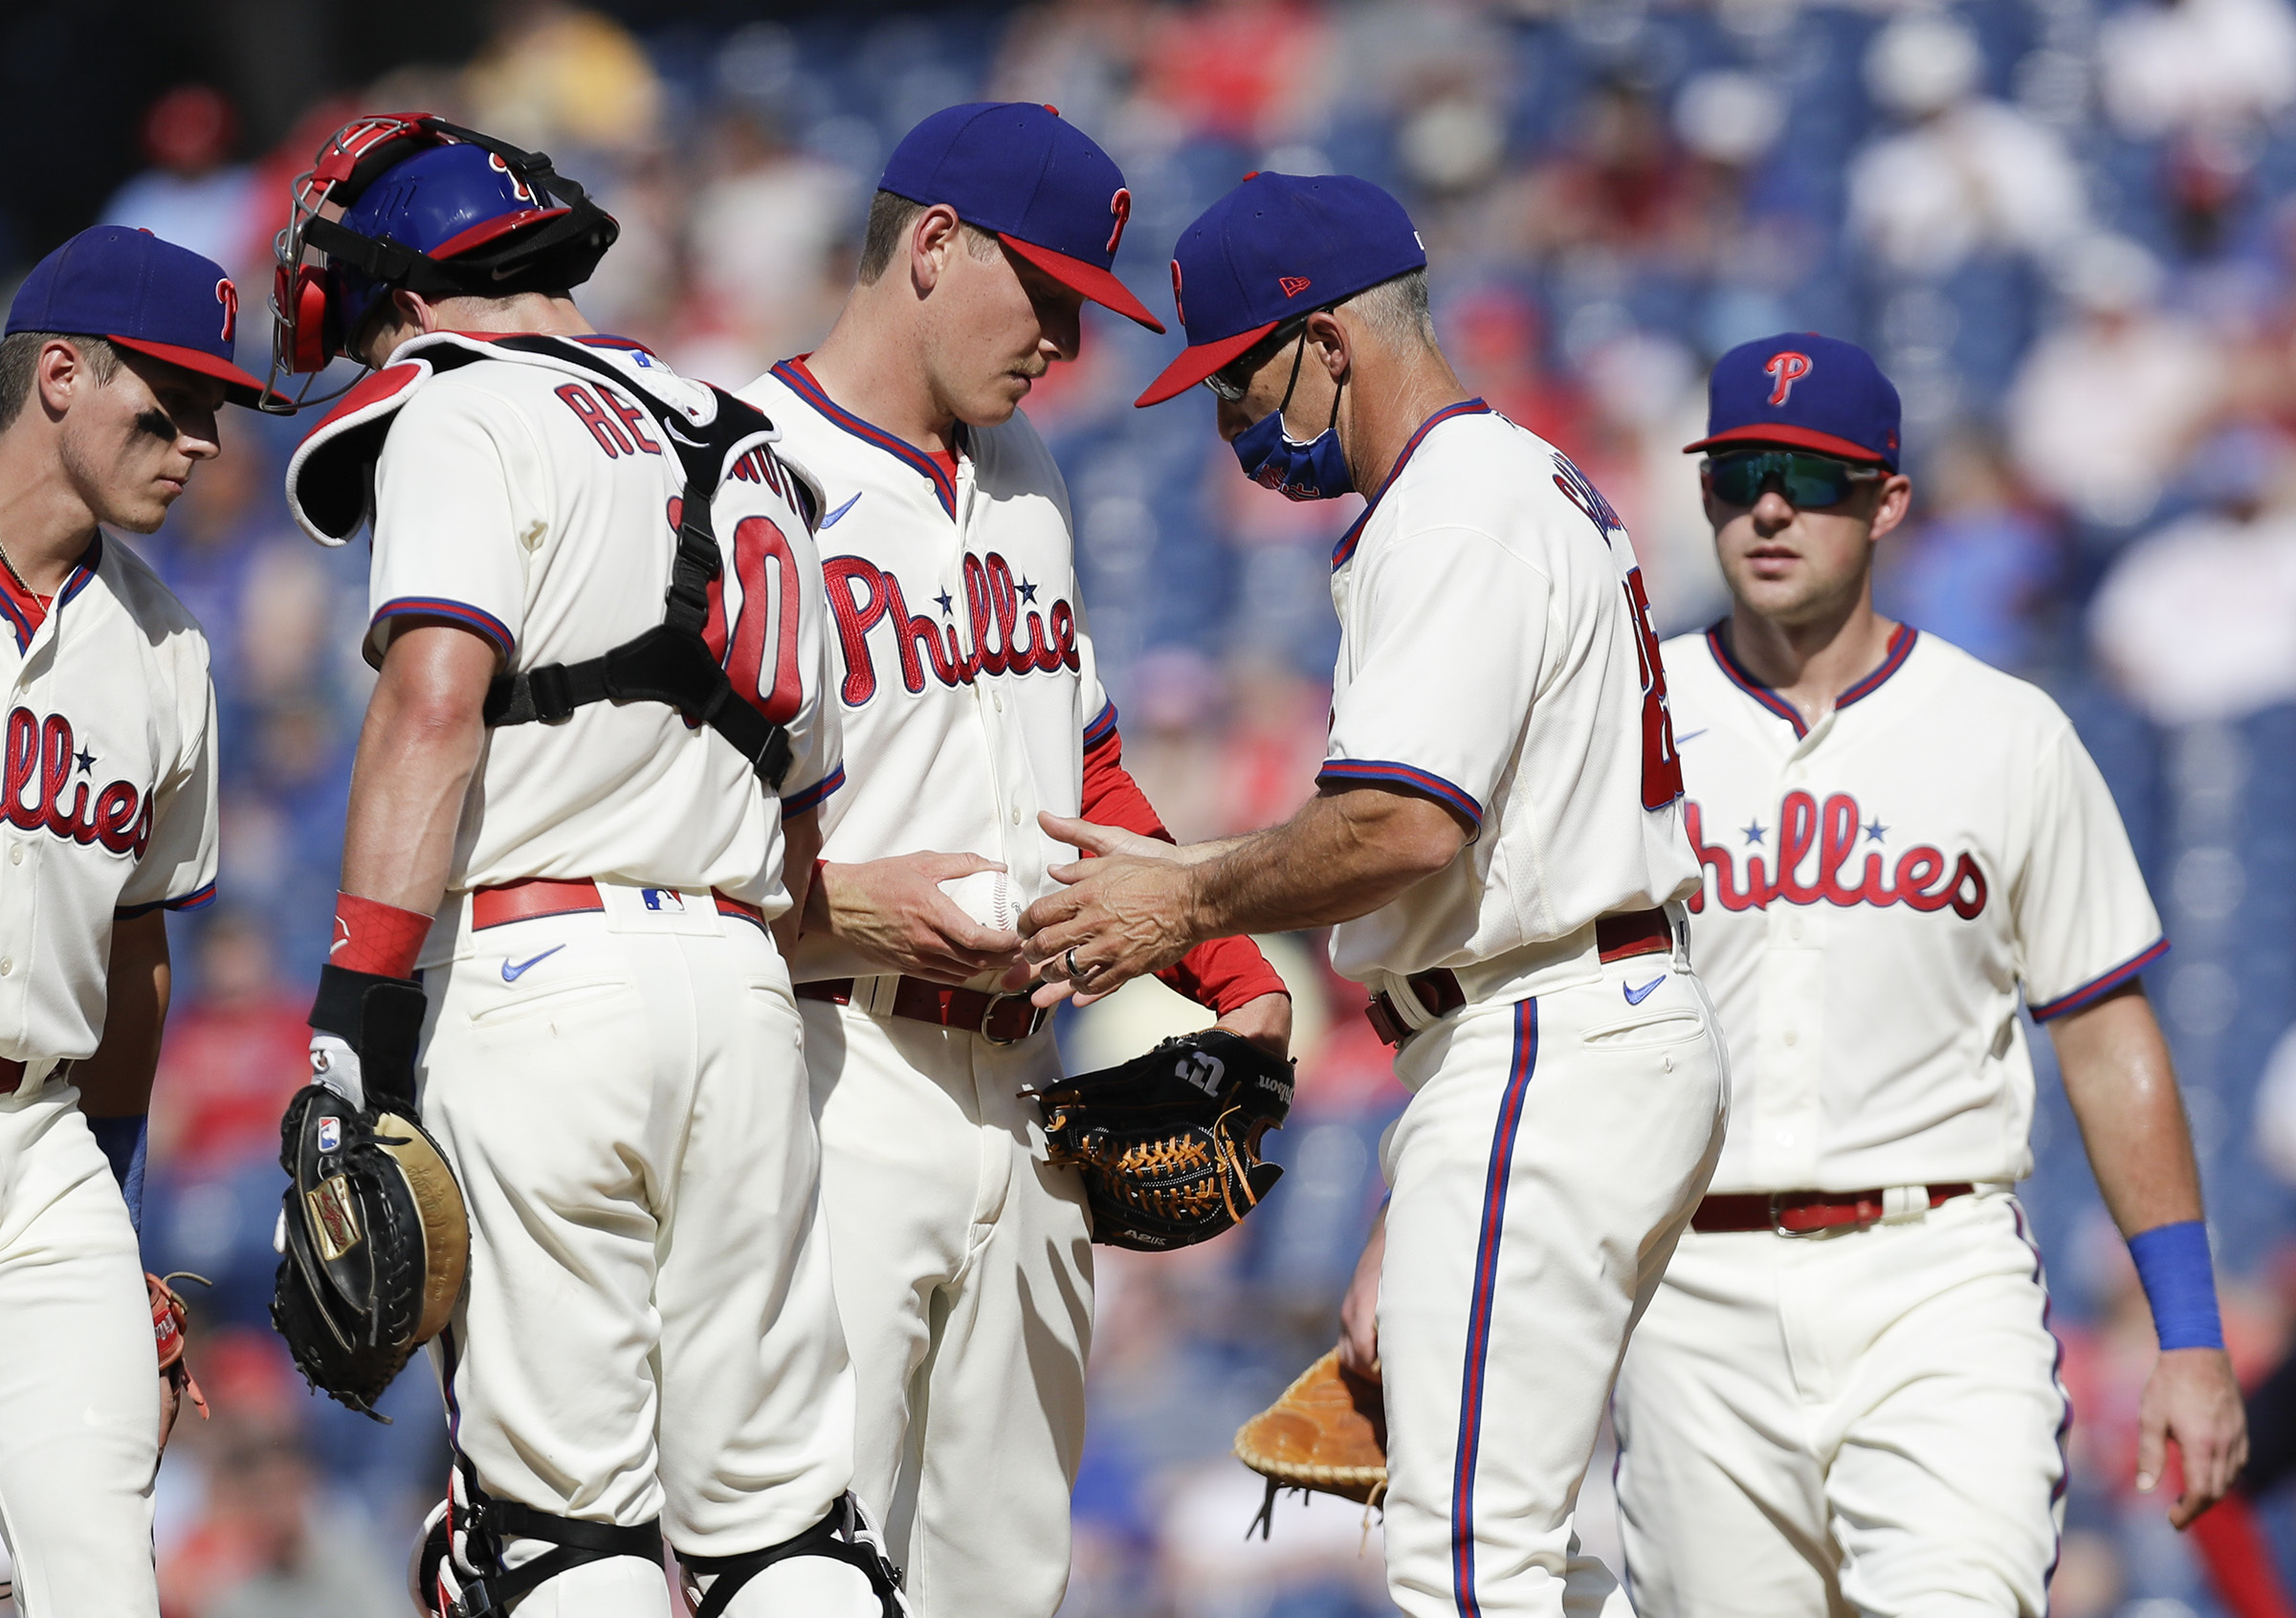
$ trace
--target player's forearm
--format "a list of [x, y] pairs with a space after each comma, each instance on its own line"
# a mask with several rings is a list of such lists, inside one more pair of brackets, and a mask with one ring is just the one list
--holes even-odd
[[791, 901], [789, 909], [773, 923], [772, 931], [778, 947], [785, 960], [791, 955], [806, 929], [815, 864], [823, 840], [818, 819], [818, 808], [784, 821], [784, 883]]
[[494, 651], [484, 640], [458, 628], [421, 626], [403, 632], [391, 643], [365, 718], [353, 768], [342, 885], [344, 892], [419, 914], [433, 914], [441, 903], [465, 799], [485, 746], [484, 694], [494, 671]]
[[82, 1111], [90, 1118], [133, 1118], [147, 1113], [170, 990], [170, 969], [164, 911], [156, 910], [115, 923], [107, 980], [103, 1038], [95, 1053], [74, 1066], [73, 1082], [80, 1090]]
[[1350, 920], [1377, 909], [1453, 861], [1465, 837], [1446, 810], [1420, 796], [1374, 789], [1321, 792], [1283, 825], [1232, 841], [1225, 852], [1192, 868], [1195, 924], [1199, 939], [1235, 934], [1295, 931]]
[[2198, 1179], [2189, 1130], [2167, 1046], [2143, 990], [2133, 986], [2050, 1024], [2067, 1097], [2083, 1134], [2092, 1169], [2110, 1214], [2126, 1236], [2203, 1216]]

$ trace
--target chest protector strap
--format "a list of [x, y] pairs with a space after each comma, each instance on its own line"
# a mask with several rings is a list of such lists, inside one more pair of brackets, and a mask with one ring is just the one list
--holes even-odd
[[788, 732], [740, 697], [704, 638], [709, 586], [721, 572], [721, 555], [710, 510], [728, 454], [738, 443], [771, 428], [760, 410], [713, 387], [718, 408], [709, 426], [695, 430], [633, 385], [625, 373], [573, 344], [534, 338], [497, 339], [497, 347], [527, 348], [582, 366], [644, 405], [678, 455], [686, 479], [664, 622], [595, 657], [503, 674], [491, 681], [482, 713], [488, 726], [562, 722], [580, 707], [601, 701], [655, 701], [677, 707], [695, 722], [707, 724], [746, 759], [768, 791], [777, 794], [793, 757]]

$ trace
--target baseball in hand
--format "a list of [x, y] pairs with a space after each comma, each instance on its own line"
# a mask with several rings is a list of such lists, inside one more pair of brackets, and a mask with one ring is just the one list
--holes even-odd
[[938, 885], [958, 907], [982, 925], [1002, 932], [1016, 932], [1019, 908], [1006, 873], [989, 870], [943, 881]]

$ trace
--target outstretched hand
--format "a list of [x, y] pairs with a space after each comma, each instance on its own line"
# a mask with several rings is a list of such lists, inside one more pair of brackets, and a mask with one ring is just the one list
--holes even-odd
[[1066, 887], [1031, 904], [1020, 921], [1023, 956], [1044, 981], [1033, 996], [1036, 1005], [1049, 1007], [1068, 997], [1082, 1006], [1103, 997], [1128, 982], [1172, 964], [1202, 940], [1196, 930], [1193, 884], [1186, 853], [1173, 845], [1118, 829], [1045, 814], [1039, 820], [1049, 834], [1100, 856], [1053, 867], [1050, 874]]

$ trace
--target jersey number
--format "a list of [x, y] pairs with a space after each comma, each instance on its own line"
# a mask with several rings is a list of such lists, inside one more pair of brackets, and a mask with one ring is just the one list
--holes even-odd
[[[799, 615], [802, 608], [799, 565], [783, 530], [769, 519], [754, 516], [740, 520], [734, 530], [734, 570], [740, 587], [740, 604], [728, 636], [721, 578], [710, 581], [709, 609], [703, 633], [713, 653], [718, 655], [736, 693], [768, 720], [785, 724], [797, 715], [803, 698], [798, 655]], [[768, 649], [771, 653], [770, 681], [766, 680]]]
[[1643, 767], [1642, 776], [1642, 805], [1647, 809], [1662, 809], [1682, 795], [1684, 785], [1670, 721], [1659, 639], [1651, 627], [1647, 595], [1638, 567], [1629, 569], [1623, 581], [1636, 640], [1643, 700], [1642, 722]]

